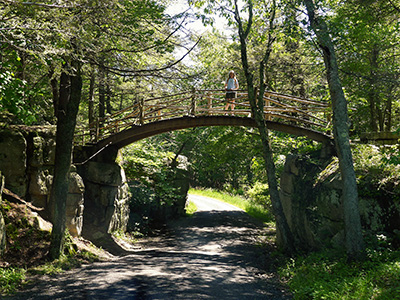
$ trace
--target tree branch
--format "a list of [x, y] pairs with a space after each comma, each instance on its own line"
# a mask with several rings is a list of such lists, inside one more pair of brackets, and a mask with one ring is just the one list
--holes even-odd
[[[148, 74], [155, 72], [159, 72], [171, 68], [176, 65], [180, 62], [197, 46], [201, 39], [201, 36], [196, 43], [179, 59], [174, 62], [167, 65], [163, 67], [154, 69], [130, 70], [132, 69], [122, 69], [108, 66], [104, 66], [106, 68], [112, 73], [118, 75], [123, 75], [132, 74], [132, 76], [138, 75], [139, 74], [143, 75]], [[102, 66], [99, 62], [94, 62], [94, 64], [99, 65], [97, 66]]]
[[32, 2], [22, 2], [10, 0], [0, 0], [0, 3], [15, 5], [27, 5], [38, 6], [48, 8], [61, 8], [66, 9], [79, 7], [80, 5], [73, 6], [57, 5], [51, 4], [47, 4]]

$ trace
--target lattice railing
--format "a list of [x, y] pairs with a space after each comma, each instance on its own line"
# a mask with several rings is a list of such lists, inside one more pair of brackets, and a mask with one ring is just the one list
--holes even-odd
[[[245, 117], [251, 117], [251, 109], [247, 92], [243, 91], [237, 91], [237, 98], [230, 100], [235, 103], [235, 110], [225, 110], [226, 101], [225, 96], [225, 91], [221, 90], [194, 90], [165, 96], [146, 99], [138, 99], [134, 104], [104, 118], [98, 120], [92, 124], [87, 128], [80, 128], [75, 141], [80, 144], [91, 142], [96, 142], [111, 135], [134, 126], [138, 126], [162, 120], [187, 116], [216, 116], [223, 115]], [[266, 91], [263, 98], [265, 102], [264, 109], [265, 119], [269, 120], [309, 127], [322, 130], [328, 127], [330, 118], [329, 107], [328, 103]]]

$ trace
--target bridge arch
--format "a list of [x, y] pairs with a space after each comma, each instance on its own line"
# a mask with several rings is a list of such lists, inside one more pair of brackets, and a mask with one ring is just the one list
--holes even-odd
[[[177, 118], [167, 119], [141, 125], [134, 125], [129, 128], [114, 134], [102, 140], [95, 144], [95, 151], [97, 151], [108, 146], [119, 149], [124, 147], [139, 140], [159, 134], [171, 131], [196, 127], [219, 126], [243, 126], [256, 128], [257, 126], [255, 120], [251, 118], [231, 116], [197, 116], [195, 117], [187, 116]], [[269, 129], [286, 133], [298, 136], [304, 136], [315, 141], [326, 144], [332, 144], [332, 137], [321, 132], [299, 126], [286, 124], [273, 121], [266, 121], [267, 125]]]

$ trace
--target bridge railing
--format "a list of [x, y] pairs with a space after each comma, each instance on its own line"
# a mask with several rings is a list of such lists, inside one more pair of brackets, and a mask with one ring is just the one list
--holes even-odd
[[[113, 114], [107, 116], [89, 125], [89, 128], [82, 128], [77, 135], [76, 143], [85, 144], [89, 142], [96, 142], [118, 132], [129, 128], [163, 120], [185, 116], [214, 116], [223, 115], [245, 117], [251, 117], [251, 107], [248, 98], [247, 92], [242, 90], [237, 91], [237, 97], [230, 100], [235, 106], [234, 110], [225, 110], [226, 100], [224, 90], [194, 90], [179, 93], [146, 99], [138, 99], [131, 105]], [[286, 123], [321, 129], [328, 127], [330, 118], [329, 107], [328, 103], [303, 98], [286, 95], [268, 91], [263, 94], [264, 104], [264, 112], [266, 120], [276, 121]]]

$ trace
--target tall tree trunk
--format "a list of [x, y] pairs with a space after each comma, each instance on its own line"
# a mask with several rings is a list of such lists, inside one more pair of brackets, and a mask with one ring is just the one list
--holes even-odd
[[385, 130], [387, 131], [391, 131], [392, 123], [392, 99], [394, 99], [393, 95], [392, 97], [393, 88], [394, 90], [394, 86], [392, 83], [388, 89], [386, 102], [385, 109]]
[[268, 58], [270, 52], [269, 45], [263, 60], [260, 64], [260, 74], [261, 92], [258, 102], [257, 99], [257, 93], [253, 83], [254, 78], [250, 70], [247, 53], [247, 37], [250, 31], [252, 24], [252, 1], [249, 1], [249, 18], [246, 29], [243, 28], [242, 20], [240, 18], [237, 0], [235, 0], [235, 19], [238, 25], [238, 31], [240, 40], [242, 65], [245, 74], [248, 92], [248, 96], [253, 116], [256, 122], [260, 135], [263, 148], [263, 155], [268, 178], [269, 191], [274, 214], [276, 221], [276, 225], [281, 235], [283, 250], [289, 254], [296, 252], [293, 236], [287, 222], [280, 199], [277, 180], [276, 177], [276, 171], [273, 159], [273, 154], [268, 133], [268, 129], [266, 125], [264, 113], [264, 102], [261, 93], [264, 93], [265, 88], [264, 79], [264, 74], [265, 64]]
[[53, 218], [53, 229], [51, 235], [50, 255], [52, 259], [57, 259], [61, 254], [63, 249], [65, 237], [66, 204], [68, 192], [70, 165], [71, 167], [73, 141], [77, 115], [81, 98], [82, 84], [82, 80], [80, 72], [80, 62], [73, 61], [70, 68], [64, 65], [65, 68], [74, 70], [75, 74], [71, 75], [66, 70], [61, 74], [60, 85], [60, 96], [58, 108], [58, 114], [56, 140], [55, 165], [53, 182], [50, 202], [54, 203]]
[[93, 127], [93, 126], [95, 119], [94, 100], [95, 80], [95, 71], [93, 67], [90, 77], [89, 89], [88, 102], [88, 118], [89, 126]]
[[90, 133], [91, 139], [95, 139], [96, 133], [96, 129], [97, 127], [95, 123], [95, 117], [94, 100], [95, 80], [95, 70], [93, 67], [91, 72], [90, 79], [89, 87], [88, 102], [88, 120]]
[[105, 98], [106, 104], [106, 110], [108, 114], [112, 114], [111, 97], [111, 89], [107, 78], [106, 89], [106, 100]]
[[49, 71], [50, 87], [51, 85], [53, 103], [54, 117], [57, 117], [58, 106], [59, 100], [59, 91], [58, 82], [56, 78], [54, 76], [54, 70], [52, 66], [51, 67]]
[[105, 84], [106, 80], [105, 75], [105, 71], [103, 67], [102, 66], [100, 67], [99, 78], [99, 118], [103, 118], [105, 117], [106, 101], [106, 89]]
[[339, 77], [338, 68], [334, 48], [325, 21], [317, 15], [313, 0], [304, 0], [307, 10], [311, 26], [317, 37], [318, 43], [323, 53], [327, 73], [327, 77], [332, 104], [333, 114], [333, 130], [335, 142], [339, 160], [339, 165], [341, 173], [343, 186], [343, 201], [345, 228], [345, 240], [347, 253], [350, 260], [364, 258], [364, 248], [358, 203], [358, 195], [356, 179], [349, 139], [349, 130], [348, 123], [347, 104]]
[[376, 77], [376, 70], [378, 69], [377, 62], [377, 58], [378, 54], [376, 50], [377, 49], [373, 49], [370, 55], [370, 74], [368, 82], [368, 91], [367, 100], [369, 104], [370, 116], [370, 124], [372, 132], [378, 132], [379, 130], [378, 124], [380, 123], [379, 112], [379, 96], [377, 92], [377, 83], [378, 81]]

